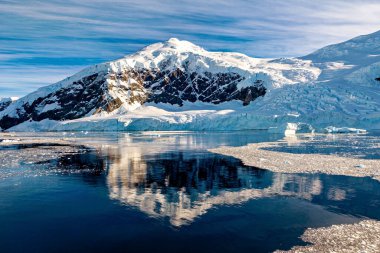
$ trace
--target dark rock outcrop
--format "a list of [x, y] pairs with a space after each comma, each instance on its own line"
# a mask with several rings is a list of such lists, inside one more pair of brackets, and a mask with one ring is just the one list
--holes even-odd
[[[165, 103], [182, 106], [184, 102], [194, 102], [198, 101], [216, 104], [233, 100], [241, 100], [243, 105], [247, 105], [258, 97], [264, 95], [266, 91], [262, 80], [256, 80], [252, 85], [241, 88], [237, 85], [246, 78], [236, 73], [216, 73], [206, 72], [202, 73], [188, 72], [184, 66], [184, 71], [178, 68], [173, 71], [166, 71], [143, 69], [126, 69], [117, 73], [110, 73], [100, 72], [84, 77], [56, 90], [45, 96], [23, 104], [21, 108], [17, 108], [15, 113], [3, 115], [0, 119], [0, 128], [6, 129], [29, 120], [40, 121], [44, 119], [59, 120], [68, 120], [75, 119], [105, 111], [110, 112], [116, 110], [125, 103], [131, 104], [136, 103], [142, 104], [146, 102]], [[123, 81], [125, 85], [120, 85]]]
[[244, 105], [247, 105], [256, 98], [265, 94], [265, 88], [262, 81], [258, 80], [251, 86], [239, 89], [238, 84], [245, 79], [245, 78], [235, 73], [218, 73], [214, 74], [209, 72], [201, 73], [187, 73], [179, 69], [172, 72], [156, 72], [152, 79], [153, 80], [144, 81], [144, 87], [151, 91], [150, 92], [147, 102], [176, 104], [182, 106], [184, 101], [193, 102], [197, 101], [217, 104], [233, 100], [242, 100]]

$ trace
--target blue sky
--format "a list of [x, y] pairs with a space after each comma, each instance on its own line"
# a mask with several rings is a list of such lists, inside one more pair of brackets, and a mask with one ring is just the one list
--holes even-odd
[[39, 1], [27, 0], [0, 0], [0, 97], [25, 95], [39, 87], [56, 82], [74, 73], [88, 65], [120, 58], [141, 48], [146, 45], [173, 37], [190, 41], [212, 51], [238, 51], [254, 57], [302, 56], [326, 45], [346, 40], [356, 36], [380, 30], [380, 2], [371, 0], [360, 1], [326, 0], [311, 1], [307, 0], [269, 0], [265, 1], [259, 0], [223, 0], [215, 1], [193, 0], [189, 1], [175, 0], [163, 0], [159, 1], [141, 0], [130, 1], [126, 0], [105, 1], [95, 0], [43, 0]]

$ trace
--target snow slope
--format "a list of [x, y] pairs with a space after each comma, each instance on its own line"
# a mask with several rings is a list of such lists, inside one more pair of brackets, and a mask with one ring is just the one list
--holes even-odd
[[[172, 39], [165, 42], [151, 45], [136, 53], [115, 61], [97, 65], [89, 68], [52, 86], [45, 87], [19, 100], [0, 113], [0, 121], [9, 115], [17, 117], [15, 110], [22, 111], [24, 105], [53, 94], [62, 88], [71, 89], [87, 76], [97, 74], [97, 79], [101, 76], [106, 88], [97, 89], [101, 94], [93, 97], [106, 96], [112, 97], [99, 109], [97, 103], [77, 117], [58, 119], [46, 117], [40, 119], [24, 120], [12, 126], [9, 130], [19, 131], [34, 130], [106, 130], [110, 131], [125, 130], [222, 130], [267, 129], [271, 127], [282, 126], [289, 122], [301, 125], [309, 124], [318, 129], [324, 128], [331, 125], [339, 127], [345, 126], [369, 129], [380, 129], [380, 31], [372, 34], [358, 37], [342, 43], [325, 47], [309, 55], [299, 58], [263, 59], [253, 58], [237, 53], [209, 52], [189, 42]], [[64, 106], [66, 102], [57, 98], [34, 108], [41, 114]], [[229, 87], [235, 88], [231, 93], [240, 95], [228, 96]], [[118, 101], [109, 111], [109, 101]], [[259, 93], [258, 84], [263, 86], [263, 92]], [[153, 73], [151, 78], [146, 78], [147, 73]], [[131, 89], [135, 84], [139, 89]], [[250, 86], [250, 91], [243, 90]]]

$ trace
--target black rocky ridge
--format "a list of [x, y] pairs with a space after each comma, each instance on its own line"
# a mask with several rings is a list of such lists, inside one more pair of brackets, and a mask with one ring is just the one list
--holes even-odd
[[243, 105], [247, 105], [256, 98], [264, 95], [266, 90], [261, 80], [257, 80], [250, 86], [244, 88], [238, 89], [238, 84], [245, 79], [245, 78], [236, 73], [218, 73], [214, 74], [210, 72], [206, 72], [201, 75], [195, 72], [189, 73], [176, 68], [176, 70], [171, 72], [167, 71], [163, 72], [157, 71], [152, 74], [144, 81], [144, 87], [150, 91], [147, 102], [166, 103], [182, 106], [184, 101], [195, 102], [197, 101], [216, 104], [233, 100], [239, 100], [243, 101]]
[[[242, 105], [247, 105], [258, 97], [265, 95], [266, 91], [263, 81], [257, 80], [249, 86], [239, 88], [238, 84], [246, 78], [234, 72], [226, 73], [216, 73], [206, 72], [202, 73], [190, 72], [179, 69], [172, 71], [161, 71], [157, 69], [152, 70], [146, 69], [126, 69], [117, 73], [111, 73], [101, 72], [92, 74], [74, 82], [71, 84], [56, 90], [44, 97], [39, 97], [30, 104], [28, 103], [23, 104], [21, 108], [16, 109], [17, 117], [5, 114], [0, 120], [0, 128], [7, 129], [28, 120], [39, 121], [46, 119], [57, 120], [68, 120], [75, 119], [105, 111], [110, 112], [119, 108], [124, 103], [119, 97], [111, 96], [109, 90], [116, 94], [123, 94], [127, 99], [127, 103], [131, 104], [137, 102], [141, 104], [148, 102], [161, 103], [168, 103], [174, 105], [182, 106], [185, 101], [192, 102], [198, 101], [216, 104], [233, 100], [238, 100], [242, 101]], [[111, 84], [111, 80], [127, 81], [131, 78], [136, 81], [127, 86], [116, 86]], [[51, 110], [43, 111], [43, 108], [49, 104], [60, 105]]]

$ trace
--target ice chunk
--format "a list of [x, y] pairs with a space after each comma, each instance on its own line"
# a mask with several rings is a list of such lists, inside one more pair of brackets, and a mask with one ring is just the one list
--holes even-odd
[[358, 133], [356, 134], [362, 133], [366, 133], [368, 132], [364, 129], [361, 129], [345, 127], [338, 127], [330, 126], [325, 128], [324, 127], [324, 132], [327, 133]]
[[268, 129], [268, 133], [284, 134], [286, 136], [293, 135], [295, 134], [298, 127], [296, 123], [288, 123], [281, 125], [277, 127], [269, 127]]
[[297, 131], [295, 132], [300, 133], [314, 133], [315, 131], [315, 130], [312, 126], [312, 125], [305, 123], [298, 123], [297, 126]]

